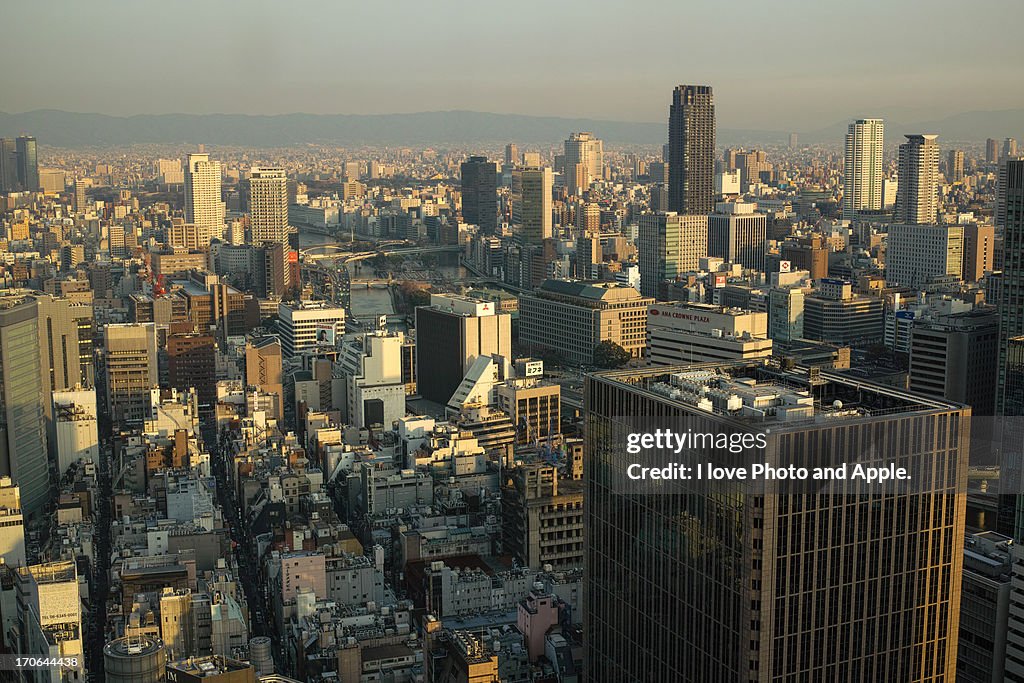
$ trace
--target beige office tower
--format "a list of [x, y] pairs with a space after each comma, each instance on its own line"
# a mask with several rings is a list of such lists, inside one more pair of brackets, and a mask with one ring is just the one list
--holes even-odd
[[260, 392], [275, 396], [275, 404], [274, 417], [279, 420], [283, 419], [283, 355], [281, 342], [278, 338], [269, 336], [251, 340], [245, 344], [245, 377], [247, 386], [256, 387]]
[[[785, 371], [767, 361], [614, 371], [587, 375], [584, 391], [586, 468], [584, 613], [586, 621], [584, 681], [682, 681], [764, 683], [796, 681], [953, 681], [956, 677], [968, 462], [969, 408], [830, 372]], [[626, 449], [625, 435], [666, 428], [678, 433], [765, 436], [765, 449], [736, 458], [748, 467], [756, 463], [813, 468], [845, 462], [881, 468], [893, 462], [913, 474], [906, 486], [880, 486], [850, 477], [825, 481], [675, 480], [632, 482], [627, 471], [635, 462], [686, 462], [681, 457], [657, 449], [632, 456]], [[716, 464], [729, 460], [721, 448], [699, 455]]]
[[[564, 161], [567, 178], [573, 182], [567, 182], [567, 187], [571, 193], [579, 193], [587, 189], [592, 182], [603, 179], [604, 167], [603, 142], [595, 137], [589, 132], [580, 132], [572, 134], [564, 143]], [[581, 166], [584, 170], [581, 177], [573, 173], [577, 165]]]
[[551, 168], [532, 166], [514, 170], [512, 177], [512, 224], [524, 243], [537, 244], [552, 236], [552, 204], [553, 174]]
[[644, 296], [656, 298], [663, 297], [665, 287], [683, 274], [698, 269], [700, 259], [708, 256], [708, 217], [704, 215], [682, 215], [671, 212], [661, 212], [640, 215], [637, 246], [640, 276], [640, 290]]
[[225, 204], [222, 200], [221, 191], [221, 164], [217, 161], [211, 161], [207, 153], [192, 153], [187, 156], [184, 176], [185, 188], [185, 222], [198, 226], [212, 237], [222, 237], [225, 214]]
[[916, 135], [906, 135], [907, 141], [899, 147], [899, 163], [897, 195], [895, 209], [894, 223], [910, 225], [928, 225], [936, 223], [938, 212], [939, 148], [936, 141], [938, 136], [933, 134]]
[[947, 169], [947, 182], [954, 183], [962, 181], [964, 177], [964, 154], [963, 150], [955, 149], [948, 152]]
[[860, 119], [849, 124], [845, 142], [843, 209], [843, 219], [854, 219], [860, 211], [880, 211], [883, 205], [883, 174], [882, 170], [884, 133], [884, 123], [882, 119]]
[[153, 323], [111, 324], [106, 327], [104, 352], [106, 376], [107, 410], [115, 425], [137, 425], [150, 416], [153, 392], [159, 392], [158, 378], [156, 329]]

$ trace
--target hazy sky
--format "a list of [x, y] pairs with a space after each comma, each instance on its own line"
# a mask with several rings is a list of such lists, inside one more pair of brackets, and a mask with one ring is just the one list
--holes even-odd
[[1024, 108], [1024, 4], [1018, 0], [720, 0], [588, 0], [391, 0], [287, 2], [196, 0], [93, 0], [87, 1], [3, 0], [0, 16], [0, 111], [17, 112], [46, 108], [125, 115], [144, 113], [388, 113], [453, 109], [645, 121], [665, 121], [672, 87], [679, 83], [709, 83], [715, 90], [719, 126], [736, 128], [813, 130], [850, 117], [881, 114], [907, 121], [930, 119], [964, 111]]

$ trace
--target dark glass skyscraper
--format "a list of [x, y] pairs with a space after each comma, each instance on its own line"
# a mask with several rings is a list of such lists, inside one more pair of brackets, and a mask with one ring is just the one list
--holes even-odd
[[0, 138], [0, 192], [15, 192], [18, 188], [18, 158], [16, 144], [14, 138]]
[[40, 188], [36, 141], [35, 137], [21, 136], [16, 139], [17, 161], [17, 170], [18, 180], [22, 190], [35, 191]]
[[1004, 189], [999, 200], [1003, 205], [997, 209], [1004, 218], [1003, 271], [1000, 279], [998, 303], [1000, 315], [999, 358], [997, 384], [996, 415], [1024, 416], [1024, 407], [1009, 399], [1006, 391], [1009, 339], [1024, 336], [1024, 160], [1006, 160]]
[[[749, 683], [796, 681], [952, 681], [955, 676], [967, 464], [967, 407], [829, 373], [786, 372], [768, 365], [741, 363], [602, 372], [589, 376], [585, 388], [587, 463], [585, 517], [586, 557], [584, 602], [586, 681]], [[767, 444], [758, 455], [774, 466], [812, 467], [844, 462], [875, 466], [892, 462], [913, 472], [913, 487], [873, 488], [862, 481], [833, 479], [788, 490], [778, 481], [650, 482], [642, 488], [631, 484], [626, 471], [633, 462], [667, 466], [672, 456], [655, 451], [651, 460], [627, 453], [623, 436], [638, 429], [652, 433], [654, 424], [701, 433], [764, 433]], [[703, 450], [700, 457], [714, 462], [722, 451]]]
[[497, 165], [482, 156], [472, 156], [461, 164], [462, 216], [467, 223], [478, 225], [485, 234], [494, 234], [497, 230]]
[[714, 208], [714, 174], [715, 108], [711, 86], [695, 85], [680, 85], [674, 89], [669, 121], [669, 210], [682, 214], [710, 214]]

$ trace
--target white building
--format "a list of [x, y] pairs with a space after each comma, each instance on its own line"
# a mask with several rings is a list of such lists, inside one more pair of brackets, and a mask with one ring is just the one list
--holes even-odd
[[46, 658], [75, 658], [79, 662], [77, 667], [61, 670], [62, 680], [83, 681], [85, 672], [82, 634], [81, 603], [76, 565], [71, 560], [18, 568], [16, 575], [16, 590], [20, 636], [17, 652], [23, 656], [34, 656]]
[[694, 303], [674, 304], [654, 304], [649, 306], [647, 321], [647, 347], [648, 359], [652, 365], [671, 365], [753, 359], [771, 357], [772, 341], [767, 335], [768, 313]]
[[221, 180], [222, 174], [220, 161], [210, 161], [208, 153], [194, 153], [187, 156], [184, 178], [185, 186], [185, 222], [204, 228], [207, 233], [215, 237], [220, 237], [223, 233], [225, 213], [225, 204], [222, 200], [221, 189]]
[[285, 170], [281, 168], [268, 168], [252, 167], [250, 174], [250, 214], [252, 243], [257, 245], [267, 242], [285, 243], [288, 239], [289, 227], [289, 215], [287, 177]]
[[849, 124], [845, 142], [843, 209], [843, 219], [854, 219], [859, 211], [877, 211], [882, 208], [883, 198], [883, 176], [882, 171], [884, 132], [884, 123], [882, 119], [860, 119]]
[[936, 140], [938, 136], [933, 134], [906, 135], [907, 141], [899, 147], [899, 182], [896, 200], [894, 222], [902, 224], [933, 224], [937, 221], [939, 202], [939, 148]]
[[309, 302], [287, 303], [281, 302], [279, 306], [279, 326], [283, 353], [286, 358], [291, 358], [301, 351], [315, 347], [320, 344], [335, 345], [345, 331], [345, 309], [325, 302]]
[[0, 557], [4, 564], [13, 567], [20, 567], [26, 565], [26, 556], [24, 526], [24, 521], [21, 506], [20, 489], [8, 476], [2, 476], [0, 480]]
[[402, 378], [402, 350], [404, 335], [379, 332], [358, 336], [343, 344], [340, 362], [345, 388], [344, 421], [354, 427], [361, 428], [379, 424], [390, 430], [392, 423], [405, 415], [405, 385]]
[[98, 463], [99, 449], [97, 401], [95, 389], [74, 389], [54, 392], [52, 398], [54, 406], [53, 415], [58, 468], [61, 475], [66, 472], [71, 465], [83, 459]]
[[900, 286], [919, 289], [939, 278], [951, 277], [959, 281], [962, 277], [964, 245], [964, 226], [954, 225], [945, 226], [894, 224], [889, 226], [886, 254], [886, 284], [890, 286]]
[[719, 257], [730, 263], [737, 263], [746, 268], [761, 271], [765, 271], [765, 259], [767, 244], [767, 215], [755, 212], [756, 204], [743, 202], [718, 202], [716, 206], [716, 211], [708, 216], [707, 256]]

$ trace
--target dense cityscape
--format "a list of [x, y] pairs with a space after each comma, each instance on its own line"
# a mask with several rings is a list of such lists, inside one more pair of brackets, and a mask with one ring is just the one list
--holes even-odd
[[721, 132], [715, 84], [661, 84], [659, 143], [642, 142], [614, 127], [498, 139], [342, 144], [316, 137], [295, 145], [265, 144], [243, 145], [171, 132], [117, 144], [49, 139], [23, 122], [53, 130], [44, 110], [0, 122], [0, 680], [39, 683], [611, 683], [859, 681], [1024, 682], [1024, 457], [1024, 229], [1024, 126], [949, 137], [932, 129], [907, 129], [864, 110], [834, 136]]

